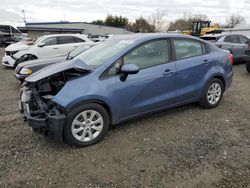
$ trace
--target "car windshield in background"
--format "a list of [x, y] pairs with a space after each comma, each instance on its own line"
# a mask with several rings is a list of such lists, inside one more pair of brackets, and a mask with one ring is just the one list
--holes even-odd
[[85, 63], [86, 64], [94, 68], [96, 68], [103, 64], [106, 61], [111, 58], [126, 47], [134, 41], [126, 40], [110, 40], [97, 45], [87, 50], [81, 54], [79, 55], [79, 59]]
[[81, 46], [75, 49], [68, 54], [67, 60], [70, 60], [74, 58], [83, 52], [91, 47], [92, 46], [86, 45], [88, 46]]

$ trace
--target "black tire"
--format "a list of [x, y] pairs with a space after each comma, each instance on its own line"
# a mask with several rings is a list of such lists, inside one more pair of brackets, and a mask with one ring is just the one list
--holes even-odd
[[249, 74], [250, 72], [250, 62], [247, 62], [246, 65], [246, 69], [248, 72]]
[[[64, 128], [63, 134], [65, 143], [69, 144], [70, 145], [80, 147], [84, 147], [89, 146], [95, 144], [101, 140], [105, 135], [106, 134], [109, 127], [109, 123], [110, 121], [108, 112], [106, 111], [104, 107], [96, 103], [86, 103], [81, 105], [80, 105], [71, 110], [67, 115], [67, 118], [65, 123]], [[88, 141], [80, 141], [75, 138], [72, 133], [71, 128], [73, 121], [80, 113], [85, 111], [87, 110], [93, 110], [97, 112], [102, 116], [103, 120], [103, 127], [98, 136], [92, 140]]]
[[[220, 79], [216, 78], [214, 78], [208, 82], [205, 87], [202, 93], [202, 96], [200, 101], [199, 102], [199, 103], [202, 107], [210, 109], [210, 108], [214, 108], [214, 107], [218, 106], [223, 96], [224, 91], [224, 87], [225, 87], [223, 83]], [[217, 83], [220, 85], [221, 90], [221, 94], [218, 101], [214, 104], [211, 104], [208, 99], [208, 92], [210, 87], [214, 84]]]

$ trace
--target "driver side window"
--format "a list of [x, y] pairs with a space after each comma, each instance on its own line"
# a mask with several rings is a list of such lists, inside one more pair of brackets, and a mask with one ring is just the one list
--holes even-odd
[[168, 40], [158, 40], [156, 41], [150, 42], [143, 45], [137, 48], [124, 57], [124, 64], [128, 64], [129, 63], [137, 65], [140, 69], [143, 69], [162, 64], [170, 62], [169, 61], [169, 47]]
[[43, 42], [45, 45], [46, 46], [56, 45], [57, 43], [57, 37], [52, 37], [45, 39]]

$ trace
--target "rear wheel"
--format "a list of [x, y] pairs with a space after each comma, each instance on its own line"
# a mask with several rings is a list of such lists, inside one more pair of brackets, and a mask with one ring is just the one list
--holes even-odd
[[101, 105], [94, 103], [86, 103], [75, 108], [71, 111], [68, 114], [66, 123], [64, 127], [64, 138], [65, 142], [71, 145], [77, 146], [79, 147], [83, 147], [95, 144], [101, 140], [103, 138], [107, 131], [109, 126], [109, 116], [106, 110]]
[[246, 64], [246, 68], [249, 74], [250, 72], [250, 62], [247, 62]]
[[217, 78], [214, 78], [208, 82], [203, 92], [202, 97], [199, 103], [202, 106], [206, 108], [212, 108], [218, 106], [223, 96], [224, 89], [224, 85], [222, 81], [221, 80]]

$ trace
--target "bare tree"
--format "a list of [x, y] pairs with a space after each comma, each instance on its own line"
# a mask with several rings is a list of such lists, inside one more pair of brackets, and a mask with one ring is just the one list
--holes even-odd
[[155, 9], [157, 10], [148, 18], [148, 22], [152, 25], [154, 25], [156, 33], [157, 32], [159, 32], [166, 31], [168, 26], [167, 23], [168, 22], [164, 19], [166, 15], [166, 10]]
[[184, 13], [183, 17], [171, 22], [170, 23], [168, 30], [170, 31], [181, 30], [179, 31], [187, 30], [191, 30], [192, 28], [192, 22], [201, 21], [206, 21], [208, 20], [208, 16], [204, 14], [190, 14]]
[[229, 28], [233, 28], [242, 23], [245, 21], [245, 18], [238, 14], [234, 14], [232, 15], [228, 18], [226, 22], [226, 26], [224, 27]]

